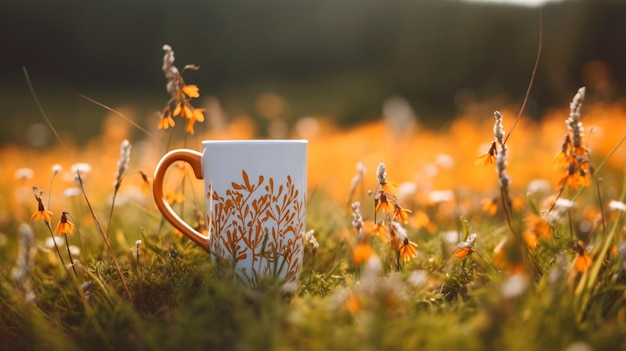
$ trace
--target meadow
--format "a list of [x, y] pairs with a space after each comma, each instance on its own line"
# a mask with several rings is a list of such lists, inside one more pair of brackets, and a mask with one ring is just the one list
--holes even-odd
[[[262, 125], [244, 114], [226, 118], [215, 99], [203, 99], [203, 86], [192, 84], [194, 66], [175, 66], [172, 48], [164, 47], [163, 68], [167, 84], [163, 107], [150, 124], [138, 124], [130, 109], [101, 106], [108, 114], [99, 132], [84, 145], [76, 145], [70, 136], [56, 132], [54, 116], [48, 116], [32, 85], [33, 103], [58, 139], [51, 147], [40, 149], [5, 144], [0, 152], [0, 349], [121, 349], [352, 350], [457, 349], [468, 350], [505, 349], [617, 350], [626, 347], [626, 161], [624, 104], [586, 103], [586, 88], [572, 92], [572, 99], [538, 121], [518, 114], [519, 106], [509, 105], [488, 113], [478, 104], [436, 132], [421, 125], [401, 98], [389, 99], [380, 120], [342, 129], [323, 116], [285, 120], [284, 99], [273, 93], [262, 94], [256, 102]], [[307, 226], [304, 262], [298, 285], [286, 287], [270, 279], [251, 289], [229, 279], [232, 273], [216, 267], [207, 253], [173, 230], [157, 211], [151, 193], [151, 177], [158, 159], [168, 150], [184, 147], [200, 150], [200, 140], [257, 138], [260, 124], [270, 137], [309, 140]], [[203, 185], [184, 166], [169, 175], [169, 201], [191, 224], [201, 229], [205, 225]]]

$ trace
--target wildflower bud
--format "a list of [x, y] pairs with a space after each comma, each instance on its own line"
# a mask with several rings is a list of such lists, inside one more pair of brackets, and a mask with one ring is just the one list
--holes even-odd
[[387, 174], [386, 171], [386, 167], [384, 163], [380, 163], [378, 167], [377, 168], [376, 176], [379, 183], [379, 184], [383, 185], [386, 184], [386, 178]]
[[166, 89], [169, 94], [173, 97], [176, 96], [179, 89], [179, 85], [180, 75], [178, 69], [174, 64], [175, 59], [174, 55], [174, 51], [170, 45], [165, 44], [162, 48], [165, 52], [163, 59], [163, 64], [162, 69], [164, 73], [167, 80]]
[[360, 238], [362, 228], [364, 223], [363, 220], [362, 216], [360, 213], [360, 202], [356, 201], [352, 203], [352, 225], [355, 230], [357, 238]]
[[310, 230], [305, 233], [304, 232], [303, 238], [305, 242], [311, 244], [313, 248], [313, 250], [317, 250], [319, 248], [319, 244], [316, 239], [314, 235], [314, 230]]
[[62, 166], [58, 164], [54, 164], [52, 167], [53, 176], [54, 175], [56, 175], [62, 171]]
[[128, 140], [123, 140], [120, 151], [120, 159], [118, 162], [118, 169], [116, 175], [116, 181], [114, 185], [116, 191], [118, 190], [124, 173], [128, 169], [128, 165], [130, 160], [130, 154], [132, 146]]
[[585, 98], [586, 88], [581, 86], [573, 98], [570, 104], [570, 117], [573, 119], [577, 120], [580, 116], [580, 110], [582, 106], [582, 102]]
[[582, 103], [585, 97], [585, 87], [581, 87], [577, 92], [573, 98], [570, 104], [570, 112], [569, 116], [565, 121], [567, 128], [571, 131], [572, 135], [572, 144], [574, 148], [574, 153], [579, 154], [584, 152], [582, 145], [583, 145], [584, 128], [582, 122], [580, 122], [580, 116], [581, 118], [580, 110], [582, 106]]
[[503, 118], [499, 111], [495, 111], [494, 114], [495, 118], [496, 122], [495, 120], [493, 131], [494, 131], [494, 136], [497, 142], [501, 145], [503, 145], [504, 141], [504, 135], [503, 122], [502, 124]]

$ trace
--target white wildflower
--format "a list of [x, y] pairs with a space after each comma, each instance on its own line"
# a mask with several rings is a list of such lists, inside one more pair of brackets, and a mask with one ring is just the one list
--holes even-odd
[[22, 180], [32, 179], [34, 176], [34, 172], [32, 169], [28, 168], [19, 168], [15, 170], [14, 175], [15, 179]]
[[304, 242], [307, 243], [311, 244], [314, 250], [316, 250], [319, 248], [319, 244], [316, 239], [314, 235], [315, 231], [312, 229], [304, 233], [303, 238]]
[[622, 202], [614, 200], [611, 200], [609, 203], [609, 208], [612, 210], [625, 211], [626, 213], [626, 204]]

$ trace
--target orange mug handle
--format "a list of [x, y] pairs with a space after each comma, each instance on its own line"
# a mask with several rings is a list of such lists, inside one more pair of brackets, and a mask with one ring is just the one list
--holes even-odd
[[155, 202], [157, 207], [167, 221], [169, 222], [184, 235], [208, 252], [210, 252], [209, 243], [209, 237], [201, 234], [180, 218], [173, 210], [166, 199], [163, 194], [163, 181], [167, 170], [174, 162], [181, 161], [188, 163], [192, 168], [197, 179], [203, 179], [202, 166], [202, 154], [194, 150], [182, 149], [169, 151], [159, 162], [156, 167], [153, 183], [153, 193]]

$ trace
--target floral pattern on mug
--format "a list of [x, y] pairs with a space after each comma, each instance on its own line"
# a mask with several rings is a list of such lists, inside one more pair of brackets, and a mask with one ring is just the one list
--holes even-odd
[[[208, 216], [211, 252], [216, 256], [230, 261], [241, 277], [251, 283], [256, 283], [263, 276], [277, 277], [287, 282], [295, 282], [302, 263], [302, 236], [304, 232], [304, 221], [305, 209], [303, 196], [293, 183], [291, 176], [287, 176], [285, 182], [279, 184], [271, 177], [267, 179], [260, 174], [256, 183], [251, 183], [246, 171], [242, 169], [242, 182], [231, 182], [231, 188], [226, 190], [224, 194], [219, 194], [215, 191], [209, 191], [208, 196], [211, 210]], [[250, 267], [253, 276], [247, 275], [245, 267]]]

